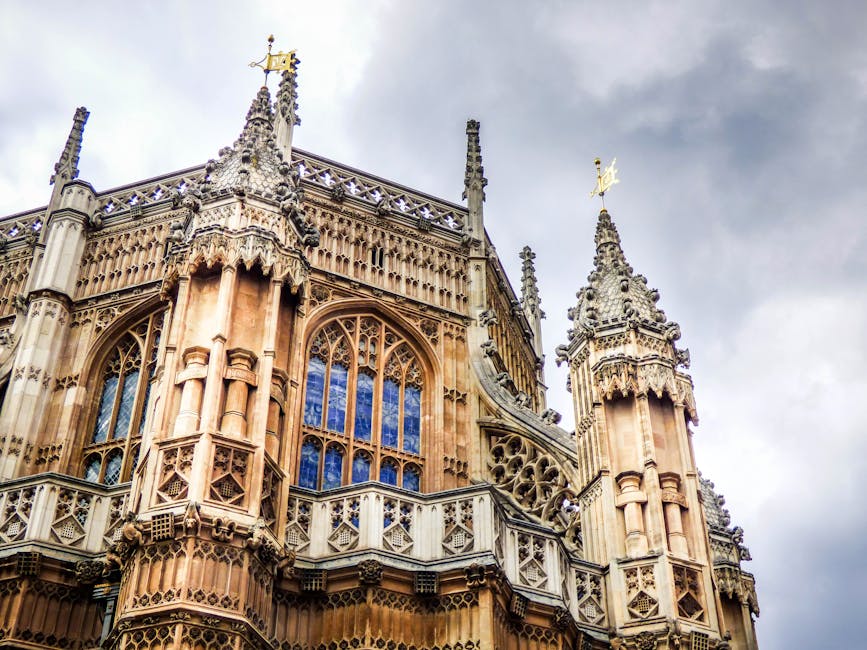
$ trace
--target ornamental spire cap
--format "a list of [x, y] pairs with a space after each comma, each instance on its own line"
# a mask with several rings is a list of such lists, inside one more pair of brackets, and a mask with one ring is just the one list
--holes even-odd
[[262, 86], [254, 98], [247, 113], [243, 129], [233, 146], [220, 149], [219, 160], [209, 160], [205, 167], [206, 176], [197, 189], [204, 198], [210, 195], [221, 195], [227, 192], [238, 195], [253, 194], [266, 199], [280, 201], [287, 196], [294, 185], [289, 162], [276, 145], [274, 130], [274, 111], [272, 107], [270, 93], [267, 86]]
[[245, 125], [235, 145], [237, 147], [243, 144], [249, 146], [263, 143], [273, 137], [273, 127], [274, 115], [271, 103], [270, 93], [267, 86], [262, 86], [253, 100], [247, 113]]
[[480, 125], [478, 121], [471, 119], [467, 121], [466, 131], [467, 135], [467, 156], [465, 176], [465, 186], [463, 194], [463, 199], [468, 199], [473, 191], [480, 193], [481, 201], [485, 201], [484, 188], [488, 182], [484, 175], [479, 133], [480, 133]]
[[576, 309], [570, 311], [570, 316], [579, 328], [594, 328], [598, 326], [633, 323], [640, 323], [657, 328], [663, 328], [671, 332], [670, 339], [676, 339], [679, 335], [679, 329], [676, 323], [666, 321], [666, 315], [655, 305], [659, 299], [659, 291], [648, 287], [646, 276], [635, 274], [633, 268], [626, 259], [617, 229], [607, 210], [602, 209], [599, 214], [595, 233], [596, 253], [593, 270], [588, 277], [588, 284], [577, 293], [578, 303]]
[[72, 127], [63, 150], [58, 161], [54, 167], [54, 172], [51, 176], [49, 183], [54, 185], [59, 176], [61, 183], [77, 178], [80, 172], [77, 167], [81, 150], [83, 138], [83, 130], [89, 116], [89, 111], [84, 107], [78, 107], [75, 112]]

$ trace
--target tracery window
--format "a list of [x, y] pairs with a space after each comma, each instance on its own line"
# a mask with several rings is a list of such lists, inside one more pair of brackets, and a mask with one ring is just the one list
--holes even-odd
[[423, 372], [416, 355], [408, 341], [376, 317], [362, 315], [342, 318], [327, 323], [314, 336], [309, 349], [302, 421], [303, 437], [299, 456], [297, 485], [312, 489], [329, 489], [346, 484], [374, 480], [416, 491], [421, 490], [423, 462], [421, 457], [423, 401]]
[[123, 334], [105, 358], [99, 371], [99, 380], [96, 386], [96, 402], [82, 457], [82, 475], [87, 480], [112, 485], [129, 480], [137, 464], [145, 421], [146, 409], [155, 372], [163, 315], [159, 313], [147, 317]]

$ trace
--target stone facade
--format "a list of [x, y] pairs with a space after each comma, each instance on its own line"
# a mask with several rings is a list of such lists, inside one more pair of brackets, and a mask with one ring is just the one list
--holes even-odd
[[655, 306], [659, 296], [627, 263], [609, 214], [599, 214], [595, 267], [570, 316], [575, 324], [557, 359], [569, 365], [577, 431], [570, 435], [545, 403], [539, 296], [531, 250], [524, 248], [520, 297], [516, 295], [484, 230], [484, 178], [478, 122], [467, 122], [466, 208], [291, 148], [298, 91], [294, 70], [285, 72], [274, 103], [266, 87], [256, 94], [238, 140], [204, 165], [100, 193], [78, 178], [77, 163], [88, 113], [80, 108], [52, 179], [53, 191], [46, 207], [0, 219], [0, 641], [3, 647], [199, 648], [549, 650], [564, 648], [756, 648], [752, 619], [759, 611], [742, 535], [694, 464], [690, 424], [698, 422], [686, 352], [675, 347], [680, 330]]

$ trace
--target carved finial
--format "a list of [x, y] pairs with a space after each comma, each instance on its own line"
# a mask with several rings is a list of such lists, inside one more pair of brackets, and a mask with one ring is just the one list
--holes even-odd
[[533, 261], [536, 256], [529, 246], [524, 246], [519, 256], [523, 260], [522, 267], [521, 294], [521, 301], [525, 310], [532, 311], [538, 310], [540, 301], [536, 275]]
[[300, 125], [301, 121], [297, 113], [298, 109], [298, 101], [297, 66], [300, 61], [294, 55], [293, 50], [291, 65], [283, 71], [276, 101], [276, 108], [277, 118], [275, 130], [276, 140], [278, 147], [282, 152], [285, 160], [290, 160], [294, 125]]
[[465, 176], [465, 186], [463, 194], [463, 199], [468, 199], [473, 191], [479, 193], [482, 201], [485, 199], [484, 188], [487, 184], [487, 180], [484, 176], [484, 168], [483, 168], [479, 134], [480, 130], [480, 125], [478, 121], [471, 119], [467, 121], [466, 131], [467, 135], [467, 156]]
[[273, 111], [271, 105], [270, 93], [267, 86], [262, 86], [253, 100], [246, 116], [246, 123], [234, 146], [245, 145], [251, 146], [266, 140], [273, 135]]
[[81, 150], [84, 127], [89, 116], [89, 111], [84, 107], [78, 107], [74, 115], [73, 124], [65, 146], [58, 161], [54, 167], [54, 173], [50, 178], [50, 184], [54, 184], [59, 177], [61, 184], [78, 177], [79, 171], [77, 167]]

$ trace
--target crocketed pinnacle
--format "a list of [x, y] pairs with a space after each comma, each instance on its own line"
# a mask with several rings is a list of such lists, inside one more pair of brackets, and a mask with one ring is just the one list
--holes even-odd
[[467, 199], [474, 191], [479, 194], [482, 201], [485, 199], [484, 188], [487, 184], [487, 180], [484, 176], [484, 168], [483, 168], [479, 134], [480, 130], [480, 125], [478, 121], [471, 119], [467, 121], [466, 131], [467, 135], [467, 156], [465, 176], [465, 186], [462, 198]]
[[270, 94], [267, 86], [262, 86], [251, 104], [246, 117], [246, 122], [241, 134], [236, 142], [235, 147], [242, 145], [252, 147], [273, 137], [273, 127], [274, 115], [271, 104]]
[[519, 255], [522, 260], [521, 301], [525, 310], [534, 313], [538, 312], [540, 304], [540, 300], [537, 282], [533, 260], [536, 256], [529, 246], [525, 246]]
[[233, 146], [222, 149], [218, 160], [210, 160], [206, 166], [207, 177], [199, 188], [204, 198], [208, 195], [217, 196], [229, 193], [238, 195], [253, 194], [266, 199], [282, 200], [291, 190], [290, 167], [275, 143], [274, 124], [274, 113], [268, 88], [264, 85], [258, 91], [247, 113], [243, 129]]
[[655, 306], [660, 296], [657, 290], [648, 288], [646, 277], [636, 274], [625, 258], [618, 232], [608, 212], [604, 208], [599, 214], [595, 236], [596, 254], [594, 261], [595, 268], [588, 277], [589, 285], [579, 290], [577, 309], [570, 313], [577, 325], [596, 326], [631, 321], [660, 325], [666, 322], [665, 314]]
[[292, 69], [283, 71], [282, 78], [279, 87], [277, 97], [277, 110], [278, 118], [287, 122], [292, 126], [301, 124], [300, 118], [297, 114], [298, 108], [298, 94], [297, 73], [294, 67]]
[[82, 146], [83, 130], [89, 116], [89, 111], [84, 107], [78, 107], [74, 115], [72, 128], [58, 162], [54, 165], [54, 173], [50, 178], [50, 184], [54, 184], [59, 177], [61, 184], [78, 177], [79, 171], [77, 167]]

